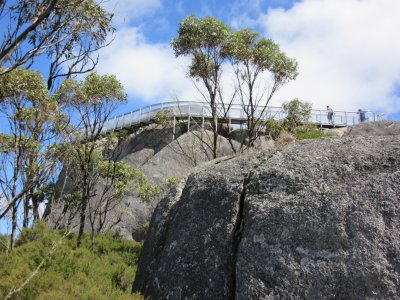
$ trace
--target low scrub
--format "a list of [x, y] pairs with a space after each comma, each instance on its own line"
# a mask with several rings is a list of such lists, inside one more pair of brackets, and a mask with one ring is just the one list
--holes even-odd
[[[96, 238], [96, 244], [92, 252], [89, 236], [85, 236], [81, 248], [76, 248], [76, 234], [65, 235], [64, 231], [50, 230], [44, 222], [37, 222], [33, 229], [23, 230], [16, 244], [15, 250], [8, 254], [4, 249], [0, 248], [0, 299], [4, 298], [13, 290], [19, 288], [26, 279], [31, 276], [39, 264], [48, 256], [38, 273], [18, 292], [14, 293], [10, 299], [144, 299], [139, 295], [130, 293], [136, 270], [138, 257], [142, 244], [134, 241], [125, 240], [112, 233], [98, 234]], [[51, 249], [55, 249], [54, 253], [50, 256]], [[55, 248], [56, 243], [60, 244]]]
[[294, 136], [299, 140], [306, 139], [311, 139], [320, 138], [326, 136], [325, 132], [321, 130], [314, 124], [306, 124], [308, 125], [304, 125], [296, 127], [293, 132]]

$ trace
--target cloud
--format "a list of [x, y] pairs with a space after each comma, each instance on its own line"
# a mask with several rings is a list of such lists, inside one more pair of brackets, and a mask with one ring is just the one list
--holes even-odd
[[117, 26], [124, 24], [128, 24], [138, 18], [154, 13], [162, 5], [161, 0], [110, 0], [108, 1], [104, 1], [103, 6], [106, 10], [114, 13], [114, 21]]
[[102, 50], [100, 54], [101, 59], [97, 69], [102, 73], [115, 74], [122, 83], [131, 99], [137, 99], [150, 102], [165, 101], [169, 101], [177, 97], [182, 100], [193, 100], [193, 95], [196, 94], [192, 82], [186, 78], [186, 68], [189, 62], [187, 59], [175, 57], [169, 44], [149, 44], [137, 28], [125, 28], [119, 30], [113, 43], [108, 47]]
[[264, 26], [266, 35], [279, 43], [288, 56], [295, 58], [299, 64], [299, 77], [280, 91], [276, 98], [275, 103], [296, 97], [313, 102], [315, 108], [322, 108], [326, 105], [330, 105], [339, 110], [354, 110], [358, 108], [379, 110], [387, 113], [400, 111], [399, 93], [396, 89], [400, 82], [400, 61], [398, 57], [400, 50], [400, 41], [399, 37], [400, 19], [398, 15], [400, 8], [400, 0], [348, 0], [344, 1], [322, 0], [304, 0], [295, 4], [291, 8], [286, 10], [281, 8], [271, 9], [266, 13], [259, 16], [258, 21]]

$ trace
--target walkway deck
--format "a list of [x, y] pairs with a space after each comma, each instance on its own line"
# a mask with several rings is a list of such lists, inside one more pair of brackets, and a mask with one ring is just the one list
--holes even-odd
[[[188, 119], [188, 129], [192, 118], [200, 119], [203, 126], [206, 121], [211, 119], [212, 114], [209, 104], [203, 102], [177, 101], [175, 102], [167, 102], [154, 104], [138, 109], [110, 118], [105, 124], [101, 133], [106, 133], [124, 128], [138, 127], [149, 124], [154, 123], [157, 112], [164, 109], [168, 110], [169, 116], [174, 120], [174, 124], [177, 119]], [[312, 110], [310, 122], [322, 128], [326, 128], [343, 127], [359, 123], [359, 114], [356, 112], [334, 111], [333, 120], [329, 122], [326, 110]], [[247, 119], [245, 111], [242, 105], [234, 104], [229, 107], [225, 104], [220, 104], [217, 108], [219, 119], [230, 124], [245, 124]], [[261, 114], [261, 119], [273, 118], [277, 120], [281, 120], [285, 118], [286, 114], [281, 107], [268, 107], [263, 113], [263, 106], [255, 109], [255, 116], [258, 118]], [[366, 121], [377, 121], [379, 117], [375, 112], [366, 111]]]

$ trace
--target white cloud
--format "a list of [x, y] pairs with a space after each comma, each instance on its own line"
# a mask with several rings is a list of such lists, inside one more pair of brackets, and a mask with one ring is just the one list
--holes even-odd
[[148, 44], [137, 28], [125, 28], [118, 31], [114, 42], [100, 53], [101, 59], [97, 69], [102, 73], [115, 74], [124, 86], [130, 98], [134, 98], [150, 102], [167, 101], [177, 97], [181, 100], [192, 100], [195, 93], [193, 85], [185, 76], [188, 59], [175, 58], [172, 49], [169, 44]]
[[265, 27], [266, 35], [280, 44], [282, 49], [291, 57], [296, 58], [299, 64], [299, 77], [280, 91], [275, 103], [295, 97], [311, 101], [315, 108], [322, 108], [326, 105], [330, 105], [339, 110], [354, 110], [358, 108], [379, 110], [388, 113], [400, 110], [400, 98], [394, 94], [394, 89], [400, 82], [400, 59], [398, 59], [400, 51], [400, 19], [398, 15], [400, 8], [400, 0], [303, 0], [287, 10], [281, 9], [272, 9], [258, 19]]
[[152, 13], [156, 10], [161, 7], [161, 0], [111, 0], [103, 2], [103, 5], [107, 10], [114, 13], [114, 22], [118, 25], [127, 24], [135, 19]]

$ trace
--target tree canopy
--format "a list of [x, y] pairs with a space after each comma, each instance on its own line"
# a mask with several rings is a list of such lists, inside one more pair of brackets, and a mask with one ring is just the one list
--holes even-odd
[[50, 62], [48, 71], [47, 88], [52, 88], [55, 80], [60, 77], [69, 77], [74, 74], [85, 73], [93, 70], [98, 61], [97, 50], [108, 44], [107, 36], [114, 31], [111, 22], [113, 15], [105, 11], [97, 0], [2, 0], [0, 4], [0, 17], [7, 26], [3, 28], [0, 43], [0, 76], [9, 72], [22, 65], [28, 68], [34, 63], [37, 57], [43, 55], [47, 57]]

